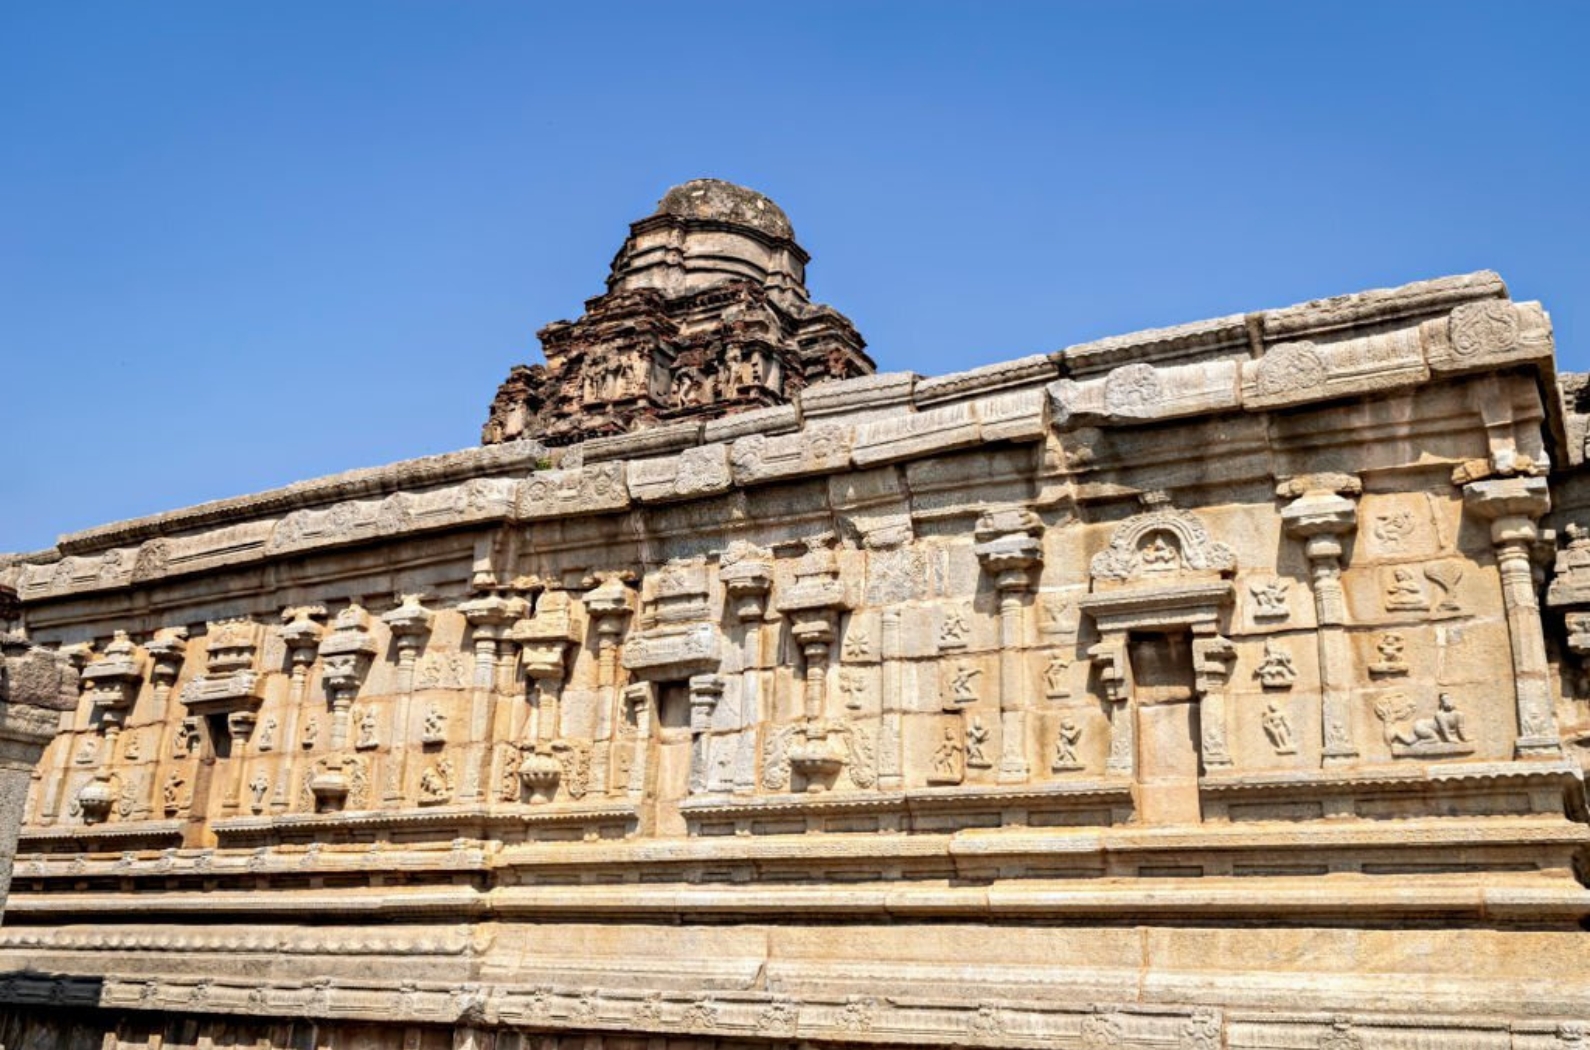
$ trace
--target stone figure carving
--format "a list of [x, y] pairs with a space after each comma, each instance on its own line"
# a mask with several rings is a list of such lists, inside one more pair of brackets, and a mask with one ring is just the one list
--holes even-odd
[[1249, 584], [1249, 591], [1254, 600], [1253, 616], [1259, 620], [1285, 620], [1289, 615], [1289, 607], [1287, 603], [1288, 582], [1278, 579], [1258, 581]]
[[173, 739], [173, 756], [179, 758], [188, 756], [197, 748], [199, 731], [196, 719], [185, 719], [179, 724]]
[[969, 619], [967, 610], [959, 605], [944, 606], [939, 639], [940, 648], [965, 648], [969, 633]]
[[1167, 573], [1176, 571], [1181, 566], [1181, 555], [1174, 537], [1164, 532], [1153, 532], [1147, 537], [1139, 550], [1139, 558], [1145, 573]]
[[985, 750], [990, 737], [989, 731], [979, 717], [974, 717], [966, 731], [965, 761], [967, 766], [973, 768], [991, 768], [992, 764]]
[[186, 781], [181, 772], [173, 769], [167, 776], [162, 787], [162, 795], [164, 808], [167, 815], [175, 814], [181, 808], [180, 793]]
[[416, 678], [417, 687], [421, 689], [460, 689], [467, 683], [469, 676], [468, 663], [462, 653], [454, 652], [427, 653], [419, 660]]
[[359, 733], [354, 747], [359, 750], [366, 750], [373, 749], [379, 746], [377, 731], [378, 726], [376, 713], [372, 707], [365, 707], [358, 716], [357, 722]]
[[1390, 513], [1377, 515], [1371, 527], [1371, 533], [1381, 549], [1390, 552], [1402, 551], [1405, 541], [1414, 528], [1414, 519], [1411, 511], [1403, 509]]
[[950, 688], [953, 703], [962, 704], [975, 702], [978, 698], [974, 680], [982, 674], [982, 670], [974, 665], [963, 661], [953, 666], [950, 673], [951, 677]]
[[141, 756], [142, 739], [141, 734], [128, 732], [124, 735], [123, 758], [128, 761], [137, 761]]
[[1068, 672], [1072, 662], [1059, 653], [1052, 653], [1043, 673], [1045, 696], [1052, 699], [1069, 697], [1071, 693], [1068, 682]]
[[1077, 751], [1082, 735], [1082, 728], [1071, 714], [1067, 714], [1062, 720], [1057, 732], [1054, 758], [1050, 769], [1055, 772], [1075, 771], [1084, 768]]
[[274, 717], [267, 717], [262, 724], [257, 746], [258, 750], [262, 752], [270, 752], [274, 747], [274, 737], [278, 727], [278, 720]]
[[1375, 714], [1383, 723], [1384, 737], [1394, 757], [1421, 757], [1466, 754], [1474, 750], [1466, 730], [1465, 719], [1448, 693], [1439, 694], [1434, 715], [1427, 718], [1415, 718], [1416, 708], [1414, 703], [1405, 693], [1394, 692], [1383, 695], [1374, 705]]
[[312, 716], [306, 722], [301, 735], [301, 746], [305, 749], [311, 749], [316, 746], [320, 730], [318, 718]]
[[1369, 671], [1374, 675], [1391, 676], [1408, 674], [1409, 667], [1405, 660], [1405, 640], [1400, 632], [1387, 632], [1381, 635], [1375, 646], [1379, 659], [1369, 664]]
[[847, 709], [856, 710], [862, 709], [866, 686], [866, 679], [864, 673], [858, 670], [847, 668], [840, 671], [838, 683], [838, 689], [845, 698], [845, 705]]
[[89, 764], [94, 761], [97, 751], [97, 740], [92, 736], [84, 736], [81, 740], [75, 755], [74, 761], [78, 764]]
[[1068, 604], [1063, 598], [1054, 595], [1044, 596], [1039, 605], [1040, 611], [1040, 618], [1039, 629], [1043, 634], [1059, 634], [1064, 633], [1065, 629], [1064, 619]]
[[1384, 595], [1384, 606], [1387, 611], [1410, 610], [1427, 610], [1431, 604], [1422, 584], [1411, 569], [1403, 566], [1393, 567]]
[[1264, 646], [1263, 659], [1255, 670], [1254, 675], [1265, 689], [1286, 689], [1291, 687], [1297, 677], [1297, 672], [1290, 655], [1275, 639], [1267, 639]]
[[1112, 535], [1110, 545], [1092, 558], [1090, 565], [1091, 575], [1098, 580], [1125, 582], [1146, 576], [1155, 579], [1181, 572], [1211, 572], [1227, 575], [1236, 568], [1235, 553], [1224, 544], [1213, 541], [1204, 526], [1194, 515], [1165, 505], [1164, 493], [1152, 493], [1143, 497], [1150, 509], [1121, 523]]
[[446, 738], [445, 728], [446, 724], [446, 715], [437, 705], [433, 704], [428, 707], [423, 720], [422, 729], [422, 744], [434, 744], [444, 742]]
[[941, 737], [932, 755], [932, 764], [929, 779], [929, 783], [956, 784], [961, 782], [964, 776], [965, 746], [955, 720], [946, 719], [944, 723]]
[[1279, 706], [1278, 702], [1272, 700], [1267, 705], [1261, 719], [1261, 726], [1275, 752], [1280, 755], [1296, 754], [1296, 747], [1289, 719]]
[[270, 786], [269, 778], [262, 772], [258, 772], [252, 779], [249, 786], [252, 798], [252, 812], [259, 813], [264, 809], [264, 797]]
[[448, 802], [454, 793], [453, 768], [450, 760], [444, 758], [437, 763], [425, 769], [420, 778], [420, 803], [425, 804], [434, 804]]

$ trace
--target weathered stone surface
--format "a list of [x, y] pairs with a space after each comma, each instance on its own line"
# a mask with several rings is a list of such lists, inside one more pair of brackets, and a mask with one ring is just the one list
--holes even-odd
[[[1590, 479], [1563, 440], [1586, 432], [1581, 384], [1558, 385], [1546, 315], [1483, 273], [1126, 336], [948, 376], [865, 375], [842, 320], [806, 304], [789, 219], [759, 194], [689, 183], [633, 228], [608, 286], [581, 321], [543, 332], [552, 370], [507, 392], [490, 426], [544, 436], [79, 533], [49, 552], [0, 559], [20, 593], [0, 618], [31, 633], [8, 647], [0, 706], [0, 818], [22, 823], [0, 957], [0, 1038], [8, 1045], [354, 1047], [733, 1045], [1260, 1048], [1418, 1045], [1553, 1050], [1574, 1044], [1590, 997], [1584, 779], [1590, 748]], [[734, 384], [689, 407], [672, 402], [675, 380], [721, 383], [738, 348], [786, 368], [784, 385]], [[612, 396], [630, 364], [651, 368], [635, 395]]]

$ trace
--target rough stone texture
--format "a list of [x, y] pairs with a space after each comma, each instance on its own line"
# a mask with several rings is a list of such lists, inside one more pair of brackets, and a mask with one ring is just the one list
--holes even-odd
[[718, 180], [698, 179], [669, 189], [653, 215], [636, 223], [614, 260], [606, 294], [589, 300], [579, 320], [554, 322], [538, 332], [547, 364], [514, 367], [493, 401], [481, 440], [488, 445], [534, 435], [549, 445], [566, 445], [588, 438], [626, 433], [678, 419], [707, 419], [789, 403], [809, 384], [870, 373], [874, 368], [852, 323], [832, 308], [811, 303], [803, 281], [808, 255], [796, 242], [787, 216], [770, 200], [757, 192]]
[[[824, 383], [757, 411], [497, 454], [460, 454], [443, 471], [393, 466], [350, 486], [330, 480], [79, 534], [49, 552], [1, 559], [37, 650], [6, 681], [68, 699], [62, 730], [32, 771], [0, 786], [26, 808], [0, 956], [0, 1040], [20, 1046], [531, 1047], [817, 1045], [1328, 1050], [1404, 1047], [1557, 1050], [1584, 1044], [1590, 1013], [1590, 812], [1590, 477], [1583, 473], [1584, 381], [1554, 374], [1547, 316], [1481, 273], [1127, 336], [932, 380], [902, 373]], [[689, 296], [720, 287], [716, 261], [669, 262], [668, 236], [788, 242], [788, 219], [757, 194], [709, 186], [671, 194], [619, 257], [609, 295]]]

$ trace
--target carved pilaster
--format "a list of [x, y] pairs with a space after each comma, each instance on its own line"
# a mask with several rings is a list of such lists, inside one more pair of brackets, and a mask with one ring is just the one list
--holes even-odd
[[1093, 645], [1087, 652], [1095, 667], [1101, 690], [1108, 705], [1111, 741], [1106, 770], [1107, 775], [1131, 777], [1135, 770], [1135, 725], [1129, 706], [1128, 663], [1124, 644], [1119, 638]]
[[151, 660], [150, 678], [153, 688], [153, 708], [150, 713], [151, 720], [164, 723], [170, 693], [179, 674], [186, 655], [188, 636], [188, 628], [181, 626], [158, 629], [153, 638], [144, 647]]
[[1558, 757], [1561, 753], [1560, 737], [1552, 704], [1542, 625], [1531, 565], [1531, 552], [1539, 537], [1537, 522], [1550, 508], [1549, 488], [1544, 477], [1519, 476], [1470, 482], [1464, 486], [1465, 507], [1488, 523], [1498, 566], [1513, 660], [1518, 731], [1514, 754], [1521, 758]]
[[737, 794], [751, 794], [755, 791], [756, 771], [757, 727], [760, 723], [764, 670], [762, 666], [762, 626], [773, 579], [771, 565], [748, 550], [731, 549], [720, 571], [720, 577], [744, 631], [740, 697], [740, 721], [734, 768], [733, 790]]
[[711, 718], [724, 692], [724, 681], [720, 676], [712, 674], [694, 676], [689, 680], [690, 728], [691, 739], [690, 750], [689, 793], [694, 794], [705, 792], [707, 788]]
[[307, 719], [314, 717], [304, 709], [309, 677], [325, 627], [318, 621], [325, 618], [327, 611], [322, 605], [288, 607], [280, 614], [284, 624], [275, 630], [287, 650], [290, 679], [286, 718], [281, 735], [284, 747], [290, 749], [289, 771], [287, 776], [279, 779], [270, 804], [272, 812], [281, 812], [287, 809], [291, 801], [290, 794], [302, 780], [305, 762], [309, 760], [301, 743], [301, 725], [307, 725]]
[[998, 777], [1002, 783], [1024, 783], [1030, 775], [1026, 752], [1026, 717], [1027, 713], [1024, 614], [1033, 568], [1041, 564], [1042, 552], [1037, 535], [1041, 533], [1041, 523], [1033, 512], [1017, 509], [985, 512], [977, 523], [975, 552], [985, 570], [993, 576], [998, 596], [1001, 628], [1000, 663], [1001, 762]]
[[620, 574], [608, 574], [585, 596], [584, 605], [592, 620], [597, 639], [599, 703], [592, 773], [593, 782], [602, 792], [609, 792], [621, 786], [613, 783], [613, 748], [617, 746], [620, 724], [624, 716], [618, 709], [618, 649], [633, 611], [634, 595]]
[[829, 545], [831, 537], [824, 536], [808, 541], [808, 552], [797, 565], [794, 584], [780, 597], [776, 608], [790, 620], [792, 636], [802, 652], [804, 663], [803, 718], [803, 741], [790, 747], [788, 755], [792, 770], [804, 777], [809, 792], [823, 791], [831, 784], [844, 764], [844, 758], [829, 740], [826, 722], [828, 673], [838, 617], [850, 604], [837, 573], [837, 560]]
[[1235, 646], [1227, 639], [1215, 632], [1212, 625], [1194, 625], [1192, 648], [1196, 691], [1200, 699], [1201, 758], [1205, 771], [1232, 767], [1227, 736], [1229, 704], [1226, 690], [1236, 658]]
[[528, 613], [529, 605], [521, 598], [491, 594], [462, 603], [459, 608], [471, 627], [474, 662], [465, 770], [459, 794], [462, 801], [478, 800], [482, 794], [481, 761], [486, 738], [492, 723], [496, 697], [500, 689], [501, 662], [504, 652], [514, 646], [508, 634], [511, 625]]
[[1278, 487], [1278, 495], [1291, 501], [1281, 511], [1286, 534], [1304, 541], [1316, 609], [1318, 658], [1321, 679], [1322, 761], [1326, 766], [1351, 762], [1357, 757], [1352, 719], [1351, 690], [1355, 677], [1352, 650], [1345, 632], [1346, 605], [1340, 581], [1344, 537], [1356, 529], [1356, 505], [1352, 499], [1362, 490], [1357, 478], [1347, 475], [1318, 475], [1292, 479]]
[[[8, 634], [0, 638], [0, 734], [0, 911], [4, 906], [25, 802], [33, 770], [61, 723], [62, 714], [74, 706], [78, 696], [77, 673], [65, 659], [54, 653], [31, 647], [21, 634]], [[0, 600], [14, 598], [8, 591], [0, 590]]]
[[[412, 705], [417, 661], [432, 627], [434, 614], [422, 604], [424, 594], [412, 593], [402, 595], [399, 605], [381, 614], [381, 620], [390, 630], [397, 653], [397, 710], [393, 723], [406, 734], [412, 721]], [[390, 807], [401, 804], [403, 786], [407, 781], [406, 769], [411, 749], [394, 747], [386, 760], [394, 765], [392, 775], [386, 776], [382, 802]], [[396, 728], [393, 734], [395, 744], [400, 741]]]

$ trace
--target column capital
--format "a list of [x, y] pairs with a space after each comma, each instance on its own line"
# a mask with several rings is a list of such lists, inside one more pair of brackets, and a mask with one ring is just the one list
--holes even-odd
[[1356, 504], [1352, 499], [1338, 492], [1323, 488], [1306, 491], [1297, 496], [1280, 511], [1284, 527], [1289, 536], [1300, 539], [1311, 539], [1321, 536], [1340, 536], [1352, 531], [1356, 526]]
[[1537, 536], [1536, 521], [1551, 509], [1548, 481], [1544, 477], [1528, 476], [1515, 476], [1470, 482], [1462, 487], [1465, 507], [1481, 519], [1491, 522], [1492, 543], [1532, 542]]

